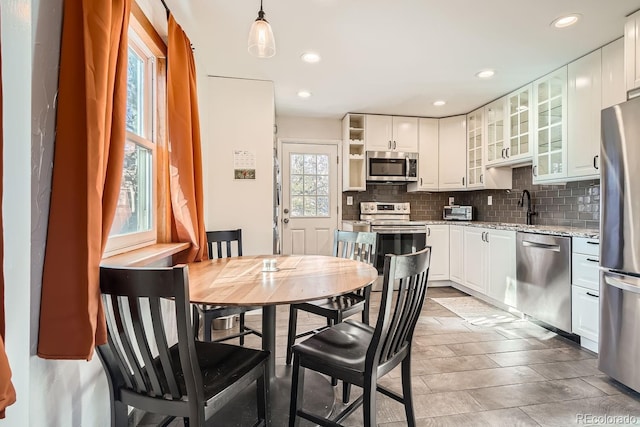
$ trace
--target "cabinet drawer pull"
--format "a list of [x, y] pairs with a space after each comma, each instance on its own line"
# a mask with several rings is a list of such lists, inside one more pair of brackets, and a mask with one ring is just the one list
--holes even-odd
[[424, 179], [420, 178], [420, 186], [424, 185], [423, 184], [423, 180]]
[[510, 156], [509, 152], [510, 148], [511, 147], [507, 147], [506, 150], [506, 157], [509, 158]]
[[586, 261], [592, 262], [599, 263], [599, 260], [597, 259], [590, 258], [586, 258]]
[[462, 184], [464, 187], [465, 183], [465, 177], [462, 177]]
[[596, 298], [599, 298], [599, 295], [594, 294], [590, 292], [587, 292], [586, 295]]
[[533, 176], [537, 176], [537, 165], [534, 165], [532, 169], [532, 172]]
[[588, 244], [595, 245], [599, 245], [599, 242], [587, 241], [586, 243]]
[[598, 163], [599, 155], [595, 155], [597, 156], [594, 156], [593, 163], [594, 169], [598, 170], [599, 168]]
[[504, 160], [505, 156], [505, 153], [506, 149], [504, 148], [503, 147], [501, 156]]

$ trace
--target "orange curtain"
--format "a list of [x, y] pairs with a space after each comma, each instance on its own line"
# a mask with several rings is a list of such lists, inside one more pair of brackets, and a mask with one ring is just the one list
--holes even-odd
[[39, 330], [38, 355], [46, 359], [91, 359], [95, 345], [106, 343], [106, 330], [99, 285], [99, 266], [115, 212], [120, 186], [124, 154], [127, 86], [126, 86], [128, 39], [127, 35], [131, 0], [98, 1], [94, 0], [64, 1], [55, 150], [51, 200], [44, 265]]
[[190, 250], [182, 255], [178, 262], [200, 261], [207, 258], [206, 234], [204, 226], [202, 162], [199, 116], [197, 99], [195, 63], [190, 41], [181, 28], [170, 14], [168, 26], [168, 52], [167, 56], [168, 80], [167, 86], [168, 94], [169, 157], [170, 171], [170, 191], [173, 215], [172, 234], [172, 241], [188, 242], [192, 244]]
[[[16, 399], [16, 395], [15, 390], [11, 381], [11, 371], [5, 349], [4, 343], [5, 325], [4, 294], [3, 247], [4, 249], [3, 240], [2, 206], [3, 164], [3, 130], [2, 92], [2, 88], [0, 84], [0, 418], [5, 418], [5, 411], [6, 407], [14, 403]], [[2, 81], [1, 74], [1, 59], [0, 62], [0, 82]]]

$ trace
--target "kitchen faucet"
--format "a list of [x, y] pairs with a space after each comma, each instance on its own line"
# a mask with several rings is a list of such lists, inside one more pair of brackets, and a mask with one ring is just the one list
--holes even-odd
[[519, 208], [524, 206], [524, 200], [525, 194], [527, 197], [527, 203], [526, 224], [528, 225], [532, 225], [532, 216], [537, 214], [538, 213], [534, 212], [531, 206], [531, 196], [529, 191], [525, 189], [522, 193], [521, 198], [518, 203]]

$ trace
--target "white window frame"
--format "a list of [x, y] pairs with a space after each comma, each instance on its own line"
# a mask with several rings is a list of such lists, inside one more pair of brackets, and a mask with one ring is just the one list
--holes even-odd
[[143, 131], [145, 135], [141, 136], [127, 130], [126, 135], [127, 140], [150, 151], [152, 170], [150, 182], [152, 196], [150, 201], [151, 225], [150, 230], [113, 236], [109, 237], [103, 257], [107, 257], [157, 243], [157, 195], [158, 191], [157, 158], [157, 143], [156, 139], [158, 122], [157, 103], [157, 64], [156, 57], [132, 27], [129, 31], [129, 48], [133, 49], [142, 59], [146, 58], [145, 62], [143, 124]]

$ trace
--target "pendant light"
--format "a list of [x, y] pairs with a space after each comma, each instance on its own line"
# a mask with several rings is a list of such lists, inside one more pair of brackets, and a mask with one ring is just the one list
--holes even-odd
[[274, 56], [276, 51], [275, 45], [275, 41], [271, 27], [265, 17], [262, 7], [262, 0], [261, 1], [260, 10], [258, 14], [258, 17], [253, 23], [250, 30], [248, 42], [248, 52], [254, 56], [261, 58], [268, 58]]

